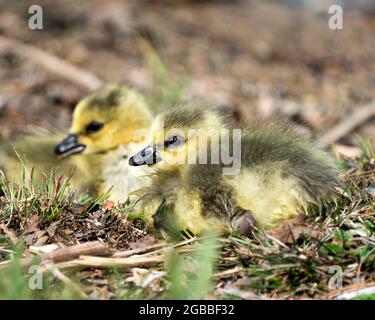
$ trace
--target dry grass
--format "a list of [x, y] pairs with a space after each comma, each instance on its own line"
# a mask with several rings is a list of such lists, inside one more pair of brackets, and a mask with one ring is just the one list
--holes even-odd
[[[92, 199], [87, 196], [77, 196], [69, 186], [69, 181], [50, 175], [42, 185], [35, 185], [31, 177], [26, 174], [22, 185], [2, 181], [5, 196], [1, 196], [0, 239], [0, 286], [1, 298], [96, 298], [101, 299], [206, 298], [277, 299], [326, 298], [347, 297], [343, 293], [352, 292], [348, 297], [374, 298], [372, 288], [375, 282], [375, 226], [374, 195], [375, 159], [373, 151], [363, 143], [364, 155], [356, 159], [340, 159], [343, 170], [341, 194], [335, 202], [316, 209], [306, 217], [286, 222], [282, 229], [266, 233], [259, 231], [253, 240], [234, 235], [217, 239], [211, 236], [169, 244], [146, 234], [145, 224], [140, 221], [125, 221], [130, 208], [109, 208], [104, 204], [105, 198]], [[43, 276], [43, 290], [29, 290], [29, 267], [34, 264], [40, 265], [40, 271]]]

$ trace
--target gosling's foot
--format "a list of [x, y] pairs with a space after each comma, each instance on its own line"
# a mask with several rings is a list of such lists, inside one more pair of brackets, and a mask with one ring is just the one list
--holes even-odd
[[234, 229], [242, 235], [249, 237], [252, 237], [254, 234], [254, 230], [257, 224], [255, 219], [252, 214], [251, 211], [240, 208], [236, 210], [241, 210], [241, 213], [237, 213], [237, 217], [232, 225]]

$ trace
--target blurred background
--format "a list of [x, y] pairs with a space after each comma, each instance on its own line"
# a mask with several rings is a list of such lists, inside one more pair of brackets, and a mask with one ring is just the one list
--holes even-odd
[[[41, 49], [91, 73], [104, 82], [119, 82], [134, 86], [146, 95], [155, 106], [196, 98], [206, 99], [215, 103], [231, 106], [237, 115], [248, 114], [253, 116], [289, 118], [311, 130], [318, 137], [371, 103], [375, 97], [375, 1], [320, 1], [286, 0], [274, 1], [238, 0], [234, 1], [140, 0], [93, 0], [87, 1], [65, 0], [54, 1], [0, 0], [0, 35], [8, 39], [15, 39]], [[68, 79], [49, 71], [27, 55], [20, 55], [15, 48], [0, 46], [0, 139], [4, 141], [22, 134], [31, 125], [53, 130], [67, 130], [75, 104], [88, 93], [87, 89]], [[28, 25], [28, 7], [38, 3], [44, 10], [44, 30], [29, 30]], [[328, 8], [333, 3], [342, 5], [344, 12], [344, 30], [331, 30], [328, 26], [329, 15]], [[375, 142], [375, 120], [370, 117], [356, 129], [357, 133]], [[340, 139], [341, 144], [352, 146], [356, 144], [355, 135], [349, 134]]]
[[[375, 146], [375, 0], [209, 0], [0, 0], [0, 151], [4, 143], [38, 129], [47, 132], [68, 131], [74, 106], [92, 90], [104, 83], [118, 82], [135, 87], [145, 95], [155, 110], [185, 100], [200, 99], [231, 107], [235, 117], [289, 118], [326, 146], [337, 142], [336, 151], [353, 159], [363, 148], [363, 137]], [[144, 235], [144, 225], [137, 222], [123, 223], [123, 213], [128, 217], [128, 208], [115, 207], [103, 197], [93, 200], [86, 195], [77, 197], [66, 188], [66, 182], [51, 176], [36, 189], [31, 182], [7, 189], [10, 196], [0, 201], [0, 259], [2, 267], [0, 278], [0, 298], [88, 298], [99, 299], [191, 298], [195, 299], [225, 297], [247, 299], [280, 298], [332, 298], [343, 294], [339, 285], [335, 291], [330, 286], [332, 266], [342, 266], [344, 290], [374, 287], [374, 204], [374, 151], [366, 145], [365, 156], [341, 163], [346, 170], [343, 179], [343, 192], [339, 199], [304, 221], [288, 222], [280, 232], [246, 241], [232, 236], [222, 241], [223, 250], [216, 253], [216, 240], [206, 238], [194, 253], [181, 247], [179, 254], [165, 260], [163, 245], [152, 248], [157, 241], [153, 235]], [[117, 249], [158, 248], [155, 263], [145, 270], [144, 262], [135, 268], [121, 267], [117, 270], [87, 269], [70, 275], [72, 280], [52, 272], [53, 276], [46, 278], [46, 290], [31, 291], [21, 265], [46, 244], [66, 246], [97, 241]], [[343, 30], [329, 29], [329, 8], [332, 3], [343, 7]], [[29, 30], [29, 7], [36, 4], [43, 8], [43, 30]], [[75, 281], [81, 285], [83, 290], [74, 285]], [[159, 261], [167, 262], [159, 268]]]

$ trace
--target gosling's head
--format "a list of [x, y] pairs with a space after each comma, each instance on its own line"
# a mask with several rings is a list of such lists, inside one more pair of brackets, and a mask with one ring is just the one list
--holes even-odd
[[147, 147], [143, 149], [129, 159], [129, 164], [134, 166], [145, 165], [156, 165], [157, 168], [172, 168], [176, 166], [191, 163], [196, 160], [200, 148], [204, 142], [209, 142], [220, 130], [224, 126], [222, 117], [219, 111], [208, 107], [204, 105], [187, 105], [170, 110], [157, 116], [152, 125], [150, 131], [150, 141]]
[[55, 154], [63, 156], [68, 156], [73, 154], [82, 153], [86, 154], [103, 153], [116, 148], [121, 145], [125, 145], [131, 142], [140, 143], [143, 141], [136, 141], [135, 132], [140, 129], [149, 127], [151, 122], [152, 116], [142, 95], [134, 90], [124, 86], [114, 85], [108, 85], [93, 93], [79, 102], [74, 111], [73, 116], [72, 123], [69, 134], [62, 142], [55, 147]]

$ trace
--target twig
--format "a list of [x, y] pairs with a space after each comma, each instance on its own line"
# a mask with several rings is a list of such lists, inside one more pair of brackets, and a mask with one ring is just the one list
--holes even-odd
[[[120, 252], [116, 255], [116, 254], [109, 258], [81, 255], [78, 259], [62, 262], [56, 265], [60, 269], [64, 269], [91, 268], [115, 268], [126, 269], [136, 267], [143, 267], [152, 266], [164, 261], [165, 261], [165, 252], [172, 248], [183, 246], [197, 240], [197, 238], [193, 238], [178, 243], [171, 246], [167, 246], [161, 249], [149, 252], [150, 248], [155, 247], [161, 247], [156, 244], [145, 248], [146, 252], [142, 255], [138, 255], [143, 250], [139, 249]], [[162, 244], [164, 247], [165, 243]]]
[[[198, 238], [194, 237], [195, 238], [188, 239], [169, 246], [167, 246], [165, 242], [154, 244], [147, 247], [131, 250], [129, 250], [117, 252], [113, 255], [114, 258], [118, 258], [122, 257], [122, 258], [140, 254], [157, 254], [173, 248], [180, 247], [198, 240]], [[151, 251], [154, 250], [156, 251]]]
[[354, 111], [352, 115], [347, 117], [348, 118], [342, 121], [342, 122], [335, 126], [319, 138], [320, 143], [325, 146], [328, 146], [337, 141], [345, 136], [364, 122], [375, 116], [375, 100], [373, 102], [366, 106], [358, 109]]
[[71, 279], [66, 276], [58, 269], [56, 265], [49, 261], [46, 261], [43, 263], [47, 270], [51, 272], [51, 274], [57, 278], [61, 281], [67, 286], [77, 292], [82, 299], [88, 299], [88, 297], [81, 289], [78, 285], [74, 283]]
[[[198, 240], [199, 238], [196, 237], [190, 239], [188, 239], [174, 244], [170, 246], [167, 246], [158, 250], [151, 252], [147, 253], [149, 254], [153, 254], [168, 251], [174, 248], [179, 248], [177, 247], [186, 246], [184, 245], [189, 244]], [[202, 238], [200, 238], [200, 239], [204, 239]]]
[[[34, 257], [27, 257], [19, 259], [19, 264], [21, 268], [26, 268], [30, 266], [31, 264], [36, 263], [37, 263], [34, 259]], [[1, 262], [0, 263], [0, 271], [5, 269], [9, 267], [12, 263], [13, 259]]]
[[268, 298], [262, 295], [259, 295], [254, 292], [241, 290], [237, 288], [231, 287], [227, 287], [229, 288], [218, 289], [217, 292], [218, 294], [223, 295], [231, 295], [239, 298], [245, 300], [268, 300]]
[[55, 265], [60, 269], [85, 268], [111, 268], [128, 269], [136, 267], [148, 267], [153, 266], [165, 260], [164, 255], [157, 255], [159, 256], [143, 257], [117, 258], [109, 258], [89, 256], [82, 256], [78, 259], [60, 263]]
[[[88, 242], [64, 248], [58, 249], [50, 253], [46, 254], [41, 254], [36, 251], [32, 251], [38, 254], [40, 258], [44, 261], [56, 262], [60, 262], [75, 259], [82, 255], [107, 255], [111, 253], [110, 249], [104, 244], [98, 241], [94, 241], [92, 242]], [[34, 257], [26, 257], [20, 259], [20, 264], [22, 268], [25, 268], [36, 262], [35, 261]], [[11, 264], [11, 261], [0, 262], [0, 270], [7, 267]]]
[[[84, 243], [69, 247], [59, 249], [47, 254], [42, 254], [34, 249], [33, 252], [38, 254], [43, 261], [59, 262], [60, 263], [55, 265], [60, 269], [72, 269], [89, 267], [106, 268], [128, 268], [154, 265], [165, 260], [165, 252], [173, 248], [180, 247], [195, 241], [197, 240], [197, 238], [193, 238], [175, 244], [170, 246], [165, 246], [165, 242], [161, 245], [157, 244], [148, 247], [135, 250], [124, 251], [114, 255], [110, 258], [95, 257], [99, 255], [110, 255], [112, 252], [106, 245], [98, 241]], [[21, 266], [26, 267], [34, 262], [33, 258], [28, 257], [20, 259]], [[0, 270], [9, 266], [12, 261], [8, 261], [0, 263]], [[188, 248], [184, 249], [180, 249], [179, 252], [190, 251], [194, 249]], [[162, 247], [162, 249], [158, 249], [150, 252], [153, 247], [158, 248]], [[137, 255], [143, 251], [147, 251], [142, 255]]]
[[113, 257], [116, 258], [123, 258], [128, 257], [134, 255], [146, 253], [150, 252], [150, 251], [162, 248], [166, 245], [165, 244], [163, 241], [163, 243], [159, 243], [148, 246], [141, 248], [123, 251], [121, 251], [114, 253]]
[[348, 293], [355, 292], [359, 292], [357, 291], [362, 290], [371, 287], [375, 287], [375, 282], [372, 281], [367, 283], [361, 282], [356, 282], [350, 285], [346, 286], [342, 288], [337, 288], [339, 289], [332, 290], [327, 294], [327, 298], [330, 299], [336, 298], [340, 296], [344, 295]]
[[230, 269], [215, 273], [214, 276], [217, 279], [223, 278], [234, 275], [235, 274], [241, 273], [245, 270], [241, 267], [237, 266], [231, 269]]
[[3, 247], [0, 247], [0, 252], [8, 253], [15, 254], [16, 252], [12, 250], [7, 249]]
[[88, 90], [94, 90], [102, 86], [103, 82], [94, 75], [59, 58], [43, 50], [28, 44], [23, 43], [17, 40], [8, 38], [0, 35], [0, 50], [10, 50], [25, 58], [30, 60], [51, 72], [68, 80]]
[[264, 233], [266, 237], [272, 241], [280, 246], [285, 248], [289, 248], [288, 246], [283, 243], [283, 242], [272, 236], [266, 233]]
[[59, 249], [47, 254], [41, 255], [43, 260], [49, 260], [55, 262], [60, 262], [69, 260], [77, 258], [82, 255], [106, 255], [110, 254], [110, 249], [104, 244], [99, 241], [94, 241], [92, 242], [88, 242], [79, 244], [72, 246]]
[[337, 300], [351, 300], [359, 296], [364, 295], [371, 294], [375, 294], [375, 286], [371, 286], [373, 287], [369, 287], [353, 291], [350, 291], [340, 295], [335, 298]]

